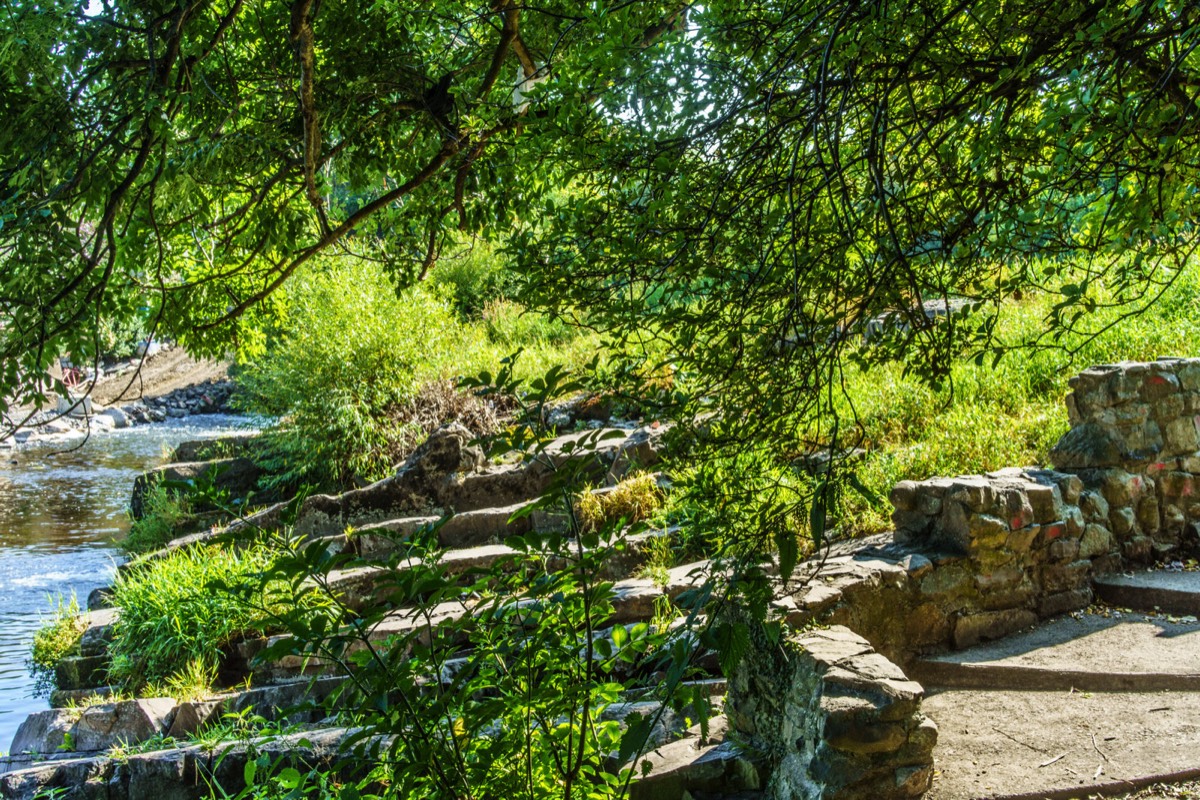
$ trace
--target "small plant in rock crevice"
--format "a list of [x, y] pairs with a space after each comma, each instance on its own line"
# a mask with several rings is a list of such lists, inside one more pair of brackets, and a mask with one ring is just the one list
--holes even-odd
[[143, 513], [141, 517], [132, 521], [127, 537], [120, 542], [121, 549], [130, 554], [138, 554], [157, 550], [182, 534], [185, 528], [193, 519], [191, 503], [187, 495], [159, 481], [150, 486], [143, 499]]
[[576, 502], [576, 509], [583, 531], [594, 531], [624, 519], [626, 525], [645, 521], [663, 506], [665, 496], [654, 474], [644, 473], [626, 478], [607, 491], [584, 491]]
[[80, 640], [86, 628], [86, 619], [82, 613], [76, 596], [72, 593], [69, 598], [59, 595], [56, 604], [47, 621], [34, 635], [29, 658], [29, 669], [35, 681], [35, 690], [40, 696], [54, 689], [56, 668], [63, 659], [78, 654]]

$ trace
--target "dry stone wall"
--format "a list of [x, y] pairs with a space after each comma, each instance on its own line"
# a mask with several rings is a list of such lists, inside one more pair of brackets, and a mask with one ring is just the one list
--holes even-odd
[[933, 771], [933, 749], [937, 739], [937, 727], [920, 712], [923, 687], [907, 679], [898, 666], [874, 651], [865, 639], [844, 627], [836, 626], [793, 635], [781, 642], [772, 642], [758, 631], [750, 651], [730, 681], [725, 709], [731, 726], [762, 761], [767, 797], [796, 800], [903, 800], [920, 796], [929, 789]]
[[1071, 428], [1050, 454], [1057, 470], [1074, 472], [1109, 504], [1109, 526], [1125, 559], [1140, 562], [1169, 556], [1183, 546], [1195, 546], [1200, 525], [1200, 359], [1165, 358], [1151, 363], [1128, 362], [1094, 367], [1072, 379], [1067, 405]]

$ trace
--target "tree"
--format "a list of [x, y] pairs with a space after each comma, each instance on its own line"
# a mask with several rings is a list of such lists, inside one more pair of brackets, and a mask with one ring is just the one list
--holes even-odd
[[[402, 284], [429, 271], [449, 223], [476, 231], [520, 230], [511, 241], [534, 302], [563, 313], [586, 307], [589, 322], [620, 337], [657, 337], [677, 367], [696, 378], [694, 397], [718, 396], [768, 438], [825, 409], [845, 358], [901, 359], [936, 380], [959, 353], [998, 350], [988, 316], [928, 315], [921, 301], [958, 298], [986, 305], [1031, 286], [1061, 293], [1062, 303], [1047, 325], [1051, 334], [1082, 323], [1100, 284], [1134, 312], [1171, 281], [1196, 247], [1200, 11], [1184, 0], [1019, 0], [1009, 3], [934, 0], [718, 2], [689, 6], [653, 2], [434, 4], [294, 2], [289, 8], [244, 0], [87, 6], [6, 1], [0, 21], [3, 110], [11, 123], [0, 136], [1, 299], [5, 320], [3, 390], [25, 389], [54, 352], [89, 349], [90, 318], [153, 294], [158, 328], [211, 351], [246, 339], [273, 291], [314, 254], [331, 249], [385, 261]], [[849, 335], [885, 313], [893, 315], [868, 350]]]
[[567, 1], [526, 8], [508, 0], [477, 6], [454, 3], [326, 3], [298, 0], [288, 6], [252, 0], [199, 0], [151, 3], [39, 3], [5, 0], [0, 12], [0, 106], [9, 123], [0, 135], [0, 315], [4, 322], [2, 396], [29, 394], [50, 360], [61, 352], [93, 353], [97, 318], [151, 298], [158, 332], [180, 337], [198, 349], [220, 350], [254, 330], [254, 318], [288, 276], [319, 252], [335, 249], [386, 262], [401, 283], [428, 272], [451, 224], [477, 231], [507, 225], [526, 197], [543, 189], [551, 169], [515, 145], [532, 112], [524, 97], [548, 71], [604, 77], [628, 50], [669, 27], [679, 11], [654, 2], [602, 5], [583, 11]]

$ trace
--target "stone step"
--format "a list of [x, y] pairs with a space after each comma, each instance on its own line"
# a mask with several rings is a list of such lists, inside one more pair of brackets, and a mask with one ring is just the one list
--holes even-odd
[[215, 795], [230, 798], [245, 788], [244, 773], [247, 762], [262, 757], [275, 764], [285, 757], [294, 757], [306, 765], [331, 765], [338, 756], [340, 746], [347, 734], [346, 729], [321, 729], [268, 738], [250, 743], [232, 743], [213, 748], [200, 744], [132, 755], [119, 759], [100, 756], [53, 759], [21, 764], [22, 757], [8, 757], [0, 767], [0, 773], [6, 768], [12, 770], [0, 775], [0, 798], [7, 800], [40, 800], [49, 796], [72, 800], [103, 798], [107, 800], [145, 800], [149, 798], [170, 798], [174, 800], [205, 800]]
[[[377, 566], [363, 566], [329, 572], [327, 579], [329, 588], [341, 595], [341, 600], [352, 609], [360, 610], [375, 602], [386, 599], [388, 588], [380, 585], [394, 570]], [[517, 551], [503, 544], [484, 544], [447, 550], [439, 560], [449, 576], [462, 575], [471, 571], [491, 569], [501, 559], [517, 555]], [[625, 548], [608, 559], [603, 566], [601, 576], [608, 580], [624, 580], [630, 578], [645, 564], [647, 543], [664, 535], [668, 535], [668, 531], [652, 531], [628, 536], [625, 541]], [[379, 528], [373, 527], [355, 533], [348, 539], [329, 540], [339, 548], [351, 545], [367, 558], [380, 558], [388, 553], [384, 538], [370, 532]], [[417, 562], [405, 561], [397, 565], [396, 569], [404, 570], [417, 566]]]
[[634, 768], [635, 779], [631, 783], [628, 797], [632, 800], [683, 800], [696, 797], [725, 797], [760, 789], [760, 777], [751, 757], [734, 742], [725, 738], [727, 725], [724, 717], [716, 717], [710, 723], [709, 739], [701, 739], [698, 728], [692, 728], [690, 736], [660, 746], [644, 755]]
[[[707, 560], [680, 566], [668, 571], [666, 583], [662, 585], [648, 579], [629, 579], [616, 582], [613, 587], [613, 614], [597, 623], [610, 626], [650, 620], [654, 616], [656, 599], [665, 596], [674, 601], [684, 592], [704, 582], [711, 566]], [[349, 652], [359, 651], [389, 638], [417, 635], [424, 644], [429, 641], [428, 635], [440, 625], [477, 613], [475, 609], [458, 602], [444, 602], [431, 606], [398, 609], [374, 624], [363, 639], [356, 640], [347, 646]], [[291, 679], [303, 675], [330, 674], [337, 666], [321, 658], [311, 655], [288, 655], [269, 663], [256, 663], [256, 658], [264, 649], [289, 637], [281, 635], [246, 640], [231, 647], [231, 659], [245, 665], [256, 683]]]
[[1158, 569], [1142, 572], [1104, 575], [1095, 579], [1094, 586], [1097, 597], [1109, 605], [1143, 611], [1160, 611], [1177, 615], [1200, 616], [1200, 572], [1170, 571]]
[[304, 680], [217, 694], [203, 700], [178, 702], [170, 698], [144, 698], [96, 703], [82, 708], [53, 708], [31, 714], [20, 726], [9, 749], [14, 755], [49, 756], [65, 750], [93, 754], [121, 745], [135, 745], [157, 736], [167, 736], [177, 739], [186, 738], [220, 721], [224, 714], [247, 712], [269, 719], [287, 718], [289, 724], [311, 723], [326, 717], [326, 711], [318, 706], [344, 681], [339, 676], [314, 680]]
[[1058, 618], [1029, 631], [963, 651], [923, 659], [909, 666], [909, 676], [926, 686], [939, 687], [1056, 691], [1200, 691], [1200, 623], [1164, 615], [1134, 614], [1119, 612], [1084, 612]]
[[974, 800], [978, 798], [1083, 798], [1128, 792], [1168, 775], [1179, 781], [1200, 774], [1196, 761], [1200, 750], [1200, 692], [1137, 692], [1129, 693], [949, 689], [930, 692], [922, 709], [938, 726], [940, 733], [936, 754], [938, 771], [926, 800]]

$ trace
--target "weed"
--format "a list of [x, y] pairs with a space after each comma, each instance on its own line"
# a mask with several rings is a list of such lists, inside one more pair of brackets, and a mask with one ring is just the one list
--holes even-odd
[[583, 492], [578, 498], [577, 506], [581, 527], [586, 531], [594, 531], [622, 519], [628, 524], [644, 521], [662, 507], [665, 497], [654, 474], [642, 473], [625, 479], [609, 490]]
[[147, 695], [171, 697], [179, 702], [186, 702], [202, 700], [214, 693], [214, 684], [217, 678], [216, 665], [206, 658], [195, 657], [188, 660], [184, 666], [164, 679], [161, 683], [147, 689]]
[[675, 566], [675, 556], [671, 542], [670, 534], [665, 531], [651, 533], [641, 540], [639, 544], [645, 556], [645, 561], [639, 573], [639, 577], [654, 581], [656, 585], [665, 586], [669, 581], [668, 573], [671, 568]]
[[155, 482], [143, 497], [143, 517], [132, 521], [127, 537], [119, 544], [127, 553], [134, 554], [149, 552], [159, 549], [181, 534], [184, 528], [192, 519], [191, 506], [187, 496], [171, 489], [161, 482]]
[[30, 671], [35, 680], [35, 688], [39, 694], [47, 692], [54, 688], [56, 666], [64, 659], [78, 654], [80, 640], [87, 626], [86, 620], [81, 611], [76, 597], [73, 592], [69, 598], [59, 595], [49, 618], [35, 634], [32, 643], [29, 664]]

